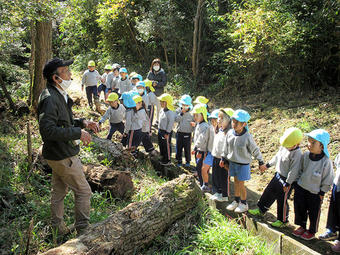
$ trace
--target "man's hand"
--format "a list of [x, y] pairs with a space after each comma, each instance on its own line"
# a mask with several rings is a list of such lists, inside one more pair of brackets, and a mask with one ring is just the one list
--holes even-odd
[[86, 147], [87, 146], [88, 146], [92, 139], [91, 135], [86, 131], [85, 130], [81, 130], [81, 135], [80, 139]]
[[97, 122], [84, 120], [83, 123], [85, 127], [86, 128], [91, 129], [93, 132], [98, 133], [100, 130], [100, 128]]

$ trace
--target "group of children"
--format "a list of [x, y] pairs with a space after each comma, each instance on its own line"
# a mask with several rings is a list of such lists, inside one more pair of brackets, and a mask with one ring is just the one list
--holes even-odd
[[[106, 66], [108, 72], [101, 77], [92, 69], [89, 61], [89, 70], [84, 73], [83, 83], [86, 87], [88, 98], [90, 93], [98, 96], [90, 81], [100, 78], [103, 85], [99, 91], [105, 91], [105, 97], [110, 106], [99, 122], [101, 124], [108, 118], [110, 122], [110, 129], [107, 139], [111, 139], [115, 131], [119, 131], [123, 136], [122, 141], [123, 145], [128, 147], [133, 153], [137, 153], [137, 147], [142, 144], [147, 152], [156, 155], [155, 149], [151, 141], [151, 130], [155, 105], [161, 108], [158, 118], [158, 142], [162, 165], [170, 165], [172, 149], [171, 140], [176, 122], [176, 160], [179, 167], [183, 164], [183, 150], [185, 161], [184, 166], [190, 166], [191, 156], [195, 156], [197, 176], [203, 192], [212, 192], [211, 199], [223, 202], [230, 199], [229, 182], [231, 176], [234, 180], [234, 199], [225, 209], [239, 213], [248, 212], [247, 195], [245, 184], [251, 177], [250, 165], [254, 157], [258, 162], [260, 171], [263, 172], [270, 167], [275, 166], [276, 171], [272, 179], [265, 189], [255, 209], [249, 210], [250, 214], [261, 216], [277, 201], [277, 220], [271, 226], [278, 227], [285, 227], [288, 221], [289, 207], [287, 202], [294, 187], [294, 200], [295, 224], [299, 226], [292, 234], [306, 240], [310, 240], [314, 238], [318, 228], [321, 206], [325, 194], [332, 188], [332, 193], [327, 222], [327, 232], [320, 236], [320, 239], [327, 240], [335, 239], [339, 230], [340, 222], [340, 155], [335, 159], [337, 171], [335, 178], [331, 160], [327, 148], [330, 138], [329, 134], [323, 129], [318, 129], [306, 134], [308, 141], [308, 151], [302, 152], [299, 145], [303, 139], [303, 133], [297, 128], [288, 128], [280, 139], [280, 147], [277, 153], [269, 162], [265, 164], [260, 150], [249, 131], [247, 123], [250, 119], [249, 113], [243, 109], [235, 110], [228, 108], [217, 109], [209, 113], [207, 104], [209, 100], [202, 96], [197, 97], [193, 103], [190, 95], [183, 95], [178, 102], [178, 108], [175, 109], [173, 97], [169, 94], [165, 93], [158, 97], [154, 94], [153, 82], [142, 78], [138, 73], [130, 74], [130, 80], [126, 68]], [[340, 234], [337, 243], [331, 248], [335, 251], [340, 252]], [[212, 191], [209, 186], [209, 168], [212, 168]], [[307, 230], [307, 218], [309, 218], [310, 224]]]

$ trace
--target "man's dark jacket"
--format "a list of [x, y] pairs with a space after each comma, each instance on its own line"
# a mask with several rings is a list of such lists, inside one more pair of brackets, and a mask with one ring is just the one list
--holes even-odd
[[73, 104], [72, 100], [69, 96], [67, 104], [64, 97], [53, 84], [47, 84], [47, 87], [42, 92], [39, 98], [38, 109], [37, 111], [38, 115], [40, 133], [43, 141], [43, 147], [42, 154], [45, 159], [52, 160], [62, 160], [69, 157], [77, 155], [79, 152], [79, 146], [74, 142], [81, 138], [81, 128], [83, 128], [83, 119], [73, 119], [73, 116], [71, 108]]

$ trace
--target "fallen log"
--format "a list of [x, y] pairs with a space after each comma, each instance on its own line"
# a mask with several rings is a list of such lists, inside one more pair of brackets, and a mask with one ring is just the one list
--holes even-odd
[[117, 254], [133, 254], [141, 248], [145, 247], [148, 244], [156, 237], [164, 232], [173, 223], [196, 205], [201, 196], [200, 190], [196, 183], [195, 179], [189, 175], [181, 175], [180, 177], [163, 185], [148, 201], [136, 202], [115, 213], [102, 222], [92, 225], [84, 234], [75, 239], [70, 240], [59, 247], [50, 250], [44, 253], [46, 255], [61, 255], [80, 254], [84, 255]]
[[118, 198], [123, 199], [128, 198], [132, 195], [134, 188], [131, 175], [129, 171], [120, 171], [114, 170], [105, 166], [99, 165], [88, 164], [83, 166], [84, 167], [84, 171], [86, 178], [89, 183], [91, 187], [92, 191], [109, 191], [114, 198]]

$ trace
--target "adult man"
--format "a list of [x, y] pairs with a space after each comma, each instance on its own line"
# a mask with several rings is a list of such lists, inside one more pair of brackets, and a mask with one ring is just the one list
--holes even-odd
[[78, 233], [82, 232], [88, 225], [89, 219], [91, 190], [89, 185], [85, 178], [81, 162], [77, 156], [79, 152], [79, 139], [87, 146], [91, 141], [91, 135], [81, 128], [87, 128], [91, 129], [95, 132], [99, 131], [99, 126], [94, 122], [81, 119], [74, 119], [71, 109], [73, 102], [66, 92], [71, 83], [71, 74], [69, 67], [74, 61], [64, 61], [58, 58], [54, 58], [46, 63], [43, 70], [43, 74], [47, 81], [47, 85], [40, 95], [38, 106], [39, 129], [43, 142], [43, 148], [42, 153], [47, 162], [52, 169], [51, 213], [53, 229], [62, 235], [70, 232], [63, 219], [64, 209], [64, 200], [69, 188], [74, 191], [75, 197], [75, 227]]

